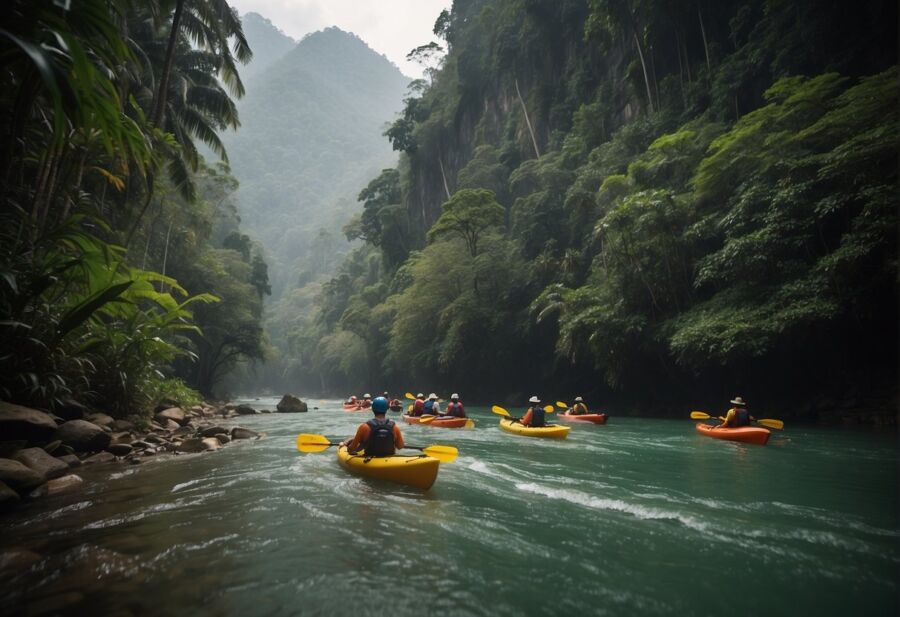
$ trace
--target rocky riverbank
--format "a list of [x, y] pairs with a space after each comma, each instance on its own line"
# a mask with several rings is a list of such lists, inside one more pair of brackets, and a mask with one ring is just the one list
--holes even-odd
[[[249, 415], [272, 412], [243, 405], [205, 403], [185, 408], [173, 403], [158, 405], [152, 418], [117, 419], [103, 413], [89, 410], [74, 402], [58, 410], [56, 414], [0, 401], [0, 510], [7, 510], [22, 502], [78, 488], [84, 480], [75, 472], [79, 466], [116, 462], [139, 465], [147, 457], [216, 451], [234, 440], [261, 439], [266, 435], [238, 426], [223, 426], [221, 422]], [[307, 405], [297, 397], [287, 394], [276, 407], [280, 413], [301, 413], [307, 411]]]

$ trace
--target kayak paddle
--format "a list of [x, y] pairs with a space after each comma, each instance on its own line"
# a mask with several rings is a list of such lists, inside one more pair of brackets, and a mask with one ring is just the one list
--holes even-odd
[[[784, 428], [784, 422], [776, 419], [760, 419], [755, 421], [756, 423], [766, 427], [780, 430]], [[690, 415], [691, 418], [697, 420], [703, 420], [714, 419], [708, 414], [701, 411], [692, 411]]]
[[566, 403], [559, 401], [557, 401], [556, 404], [559, 408], [566, 409], [568, 409], [570, 406]]
[[404, 396], [405, 398], [411, 400], [416, 400], [416, 397], [411, 393], [408, 392], [404, 394]]
[[430, 423], [436, 419], [438, 417], [435, 415], [424, 415], [419, 417], [419, 423], [422, 424], [426, 424]]
[[[427, 424], [432, 422], [436, 419], [444, 417], [453, 417], [451, 416], [424, 415], [420, 417], [419, 422], [421, 424]], [[467, 418], [463, 428], [474, 428], [475, 424], [473, 420]]]
[[[308, 453], [316, 453], [321, 452], [332, 446], [337, 446], [342, 445], [338, 442], [331, 442], [324, 435], [312, 434], [299, 434], [296, 440], [297, 449], [301, 452]], [[405, 445], [404, 448], [409, 449], [413, 449], [421, 451], [425, 454], [445, 463], [453, 462], [457, 458], [458, 452], [457, 448], [449, 446], [437, 445], [433, 445], [425, 447], [421, 447]]]

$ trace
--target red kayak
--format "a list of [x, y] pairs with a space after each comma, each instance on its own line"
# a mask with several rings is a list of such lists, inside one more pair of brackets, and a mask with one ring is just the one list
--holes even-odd
[[580, 422], [596, 424], [606, 424], [608, 416], [604, 413], [588, 414], [575, 415], [573, 414], [562, 413], [556, 417], [560, 420], [570, 422]]
[[[464, 427], [467, 421], [467, 418], [445, 417], [447, 418], [436, 418], [430, 422], [429, 422], [424, 425], [448, 428], [459, 428]], [[420, 417], [405, 415], [402, 417], [407, 424], [419, 424]]]
[[765, 445], [769, 439], [770, 431], [762, 427], [750, 426], [731, 428], [717, 428], [713, 429], [713, 425], [701, 423], [696, 423], [696, 431], [701, 434], [714, 438], [719, 439], [759, 445]]

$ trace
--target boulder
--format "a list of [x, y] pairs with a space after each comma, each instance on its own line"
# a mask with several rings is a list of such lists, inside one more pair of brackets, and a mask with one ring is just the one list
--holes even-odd
[[141, 440], [137, 440], [130, 444], [134, 450], [142, 450], [154, 447], [146, 441]]
[[220, 442], [215, 438], [203, 438], [201, 441], [203, 445], [205, 450], [209, 451], [218, 450], [221, 446]]
[[107, 446], [107, 451], [118, 457], [126, 456], [132, 452], [134, 448], [130, 445], [125, 443], [115, 443]]
[[[0, 510], [4, 510], [17, 504], [20, 500], [19, 494], [2, 481], [0, 481]], [[0, 562], [2, 562], [3, 555], [0, 553]]]
[[217, 433], [214, 437], [219, 441], [219, 443], [223, 445], [230, 442], [231, 441], [230, 437], [226, 434], [222, 433], [218, 434]]
[[177, 449], [178, 452], [191, 453], [203, 452], [206, 448], [203, 442], [204, 440], [200, 438], [191, 438], [183, 440], [178, 446]]
[[201, 431], [201, 435], [204, 437], [213, 437], [219, 434], [227, 434], [229, 430], [224, 427], [216, 425], [206, 428]]
[[117, 432], [111, 434], [111, 440], [110, 445], [115, 444], [129, 444], [133, 443], [135, 439], [132, 433], [128, 432]]
[[83, 465], [111, 462], [115, 460], [115, 455], [109, 452], [99, 452], [82, 460]]
[[115, 419], [111, 425], [111, 428], [115, 431], [131, 431], [135, 429], [135, 424], [129, 420]]
[[83, 483], [83, 479], [79, 476], [74, 474], [69, 474], [58, 478], [47, 481], [47, 495], [51, 495], [62, 492], [77, 486]]
[[15, 440], [13, 441], [6, 441], [0, 442], [0, 458], [11, 458], [19, 451], [27, 447], [28, 443], [26, 440]]
[[50, 415], [42, 411], [5, 402], [0, 402], [0, 433], [4, 440], [14, 441], [19, 440], [25, 440], [36, 443], [42, 443], [49, 440], [57, 428], [57, 424], [53, 420]]
[[188, 426], [180, 426], [173, 431], [172, 436], [182, 436], [189, 435], [194, 433], [194, 429]]
[[184, 411], [179, 407], [170, 407], [155, 414], [154, 419], [161, 425], [165, 426], [168, 419], [180, 425], [184, 424], [187, 420], [187, 417]]
[[76, 455], [72, 454], [69, 454], [57, 457], [61, 461], [67, 464], [71, 468], [76, 467], [81, 465], [81, 461]]
[[16, 460], [6, 459], [0, 459], [0, 482], [4, 483], [11, 488], [22, 494], [44, 483], [43, 477], [39, 474], [22, 463]]
[[167, 441], [158, 435], [154, 434], [150, 434], [145, 437], [143, 441], [154, 444], [161, 444]]
[[254, 415], [260, 413], [255, 409], [247, 405], [243, 405], [243, 404], [236, 407], [234, 411], [239, 415]]
[[62, 444], [61, 440], [55, 440], [43, 446], [44, 451], [49, 454], [53, 454], [59, 449]]
[[252, 430], [241, 427], [234, 427], [231, 432], [231, 440], [245, 439], [249, 439], [257, 437], [258, 433]]
[[95, 424], [99, 426], [112, 426], [115, 421], [115, 419], [107, 414], [97, 412], [87, 415], [84, 419]]
[[180, 424], [172, 420], [166, 420], [165, 422], [164, 429], [167, 431], [174, 431], [178, 430], [181, 426]]
[[61, 425], [53, 435], [53, 439], [58, 439], [78, 452], [100, 451], [106, 448], [111, 440], [110, 434], [103, 431], [101, 427], [84, 420], [71, 420]]
[[179, 402], [172, 399], [162, 399], [156, 406], [153, 413], [158, 413], [167, 409], [176, 408], [180, 406]]
[[285, 394], [277, 405], [276, 408], [279, 413], [304, 413], [308, 411], [308, 407], [307, 404], [297, 397], [291, 394]]
[[67, 399], [55, 408], [55, 414], [66, 420], [83, 419], [88, 412], [87, 408], [79, 402], [72, 399]]
[[34, 447], [19, 451], [13, 458], [22, 463], [42, 477], [45, 481], [65, 475], [69, 469], [68, 465], [49, 454], [42, 448]]

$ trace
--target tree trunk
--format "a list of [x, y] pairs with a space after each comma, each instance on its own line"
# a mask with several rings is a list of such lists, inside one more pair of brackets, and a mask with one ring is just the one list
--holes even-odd
[[[164, 251], [162, 266], [162, 270], [161, 274], [165, 277], [166, 273], [167, 257], [170, 235], [174, 219], [169, 224], [165, 240]], [[165, 283], [161, 283], [161, 291], [165, 291]]]
[[532, 125], [529, 118], [526, 106], [520, 91], [517, 79], [515, 79], [515, 88], [522, 107], [527, 127], [531, 137], [536, 156], [536, 158], [540, 158], [541, 155], [539, 149], [535, 136]]
[[180, 22], [183, 11], [185, 0], [177, 0], [173, 18], [172, 25], [167, 47], [164, 65], [160, 80], [152, 117], [151, 120], [155, 126], [162, 128], [168, 85], [174, 59], [174, 54], [180, 28]]
[[711, 64], [710, 59], [707, 39], [705, 31], [704, 23], [702, 17], [702, 12], [698, 3], [698, 14], [702, 37], [703, 41], [706, 60], [708, 71], [712, 72], [711, 71]]
[[679, 67], [679, 81], [681, 93], [683, 101], [683, 107], [686, 108], [687, 104], [686, 95], [684, 85], [684, 73], [680, 45], [680, 36], [676, 30], [675, 36], [676, 38], [676, 51]]
[[650, 113], [654, 113], [655, 109], [654, 108], [651, 89], [648, 72], [643, 52], [636, 30], [633, 29], [633, 36], [637, 49], [642, 68], [645, 83], [649, 109]]

